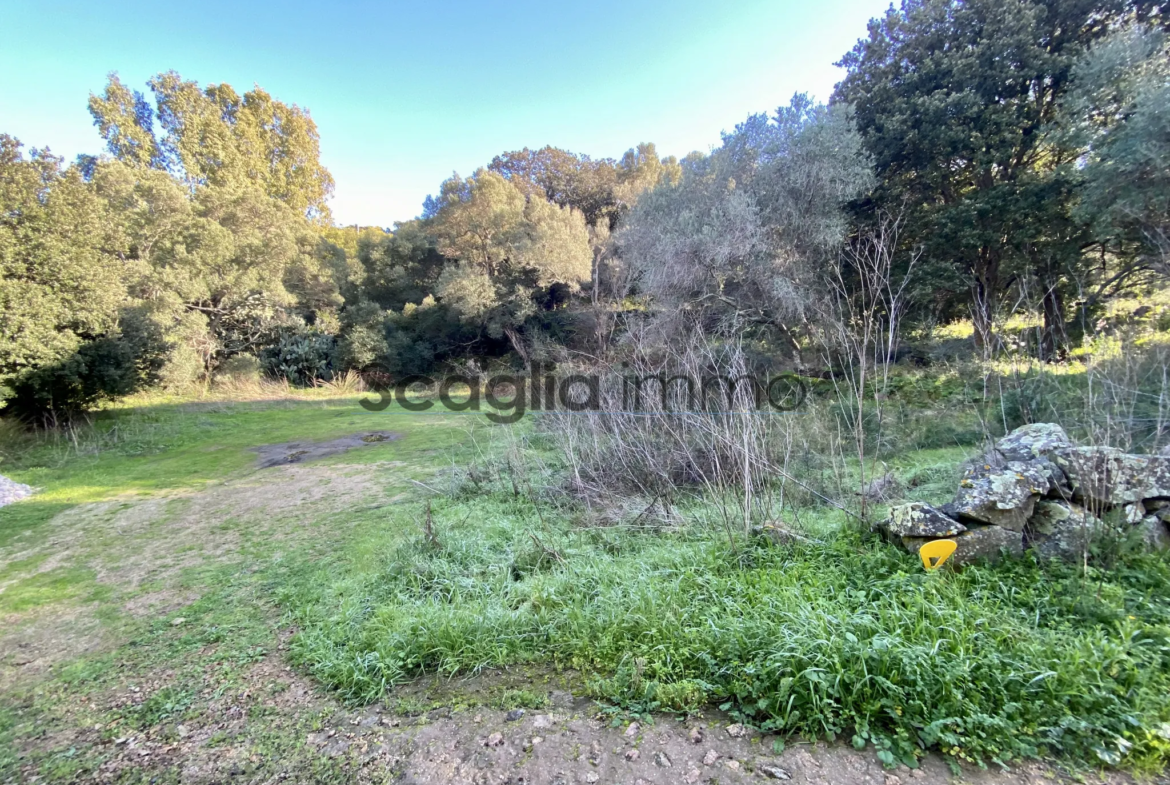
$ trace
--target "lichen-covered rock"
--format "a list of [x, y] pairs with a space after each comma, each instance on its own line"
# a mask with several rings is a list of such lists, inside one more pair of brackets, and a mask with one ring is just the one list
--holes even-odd
[[1034, 462], [1010, 461], [999, 469], [988, 463], [968, 469], [961, 481], [955, 500], [948, 506], [948, 510], [962, 519], [998, 526], [1021, 533], [1032, 512], [1036, 498], [1049, 492], [1052, 480], [1043, 467]]
[[1074, 561], [1082, 557], [1093, 537], [1100, 532], [1103, 525], [1100, 520], [1078, 505], [1067, 502], [1051, 500], [1041, 500], [1036, 503], [1034, 512], [1028, 523], [1026, 531], [1028, 546], [1042, 558], [1057, 558]]
[[1007, 461], [1027, 461], [1049, 456], [1055, 453], [1075, 446], [1061, 426], [1053, 423], [1036, 423], [1023, 426], [1014, 430], [996, 442], [995, 448]]
[[1074, 499], [1103, 507], [1131, 504], [1146, 499], [1170, 496], [1170, 458], [1162, 456], [1148, 456], [1127, 454], [1116, 448], [1100, 446], [1069, 448], [1053, 455], [1053, 460], [1068, 475]]
[[891, 507], [888, 517], [875, 525], [875, 529], [881, 531], [892, 539], [907, 537], [915, 537], [929, 539], [948, 537], [966, 530], [965, 526], [932, 506], [921, 502], [913, 502]]
[[1156, 516], [1148, 516], [1135, 526], [1135, 531], [1144, 548], [1148, 550], [1165, 550], [1170, 548], [1170, 526]]
[[[959, 567], [979, 561], [996, 561], [1004, 554], [1020, 555], [1024, 548], [1023, 534], [996, 526], [977, 526], [948, 538], [956, 542], [956, 549], [953, 555], [948, 559], [947, 564]], [[909, 551], [915, 553], [925, 544], [935, 538], [902, 537], [902, 544]]]
[[1170, 500], [1166, 499], [1146, 499], [1144, 502], [1144, 506], [1149, 513], [1154, 513], [1170, 507]]
[[1137, 524], [1146, 517], [1146, 510], [1141, 500], [1133, 503], [1125, 505], [1123, 512], [1124, 519], [1127, 524], [1133, 525]]

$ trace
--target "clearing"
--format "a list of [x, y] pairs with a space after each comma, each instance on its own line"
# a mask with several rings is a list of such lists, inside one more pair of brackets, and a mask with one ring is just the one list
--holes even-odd
[[[660, 663], [609, 653], [629, 643], [598, 635], [591, 623], [645, 637], [644, 625], [677, 609], [647, 607], [634, 573], [672, 574], [668, 559], [700, 559], [697, 582], [681, 590], [699, 594], [730, 568], [700, 563], [722, 538], [635, 516], [644, 532], [550, 520], [562, 510], [518, 471], [515, 431], [471, 416], [366, 412], [351, 398], [157, 405], [105, 413], [88, 441], [40, 442], [5, 473], [38, 489], [38, 495], [0, 510], [0, 780], [36, 782], [140, 782], [673, 783], [683, 782], [934, 783], [953, 777], [943, 759], [927, 755], [919, 768], [883, 767], [874, 750], [759, 732], [706, 705], [717, 686], [679, 677], [667, 691]], [[1030, 783], [1063, 777], [1050, 765], [1033, 762], [1003, 770], [965, 767], [964, 781]], [[626, 593], [623, 608], [609, 607], [618, 590], [590, 577], [590, 568], [614, 573]], [[593, 623], [577, 616], [573, 585], [592, 591]], [[546, 642], [533, 641], [525, 618], [537, 618]], [[657, 669], [657, 693], [635, 687]], [[1080, 771], [1091, 780], [1129, 780]], [[595, 697], [625, 696], [622, 706]], [[680, 637], [679, 658], [691, 657]]]

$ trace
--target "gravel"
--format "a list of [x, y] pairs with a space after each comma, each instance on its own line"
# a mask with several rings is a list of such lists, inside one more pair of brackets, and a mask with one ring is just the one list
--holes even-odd
[[31, 487], [27, 485], [15, 482], [1, 475], [0, 476], [0, 507], [1, 507], [32, 495], [33, 492]]

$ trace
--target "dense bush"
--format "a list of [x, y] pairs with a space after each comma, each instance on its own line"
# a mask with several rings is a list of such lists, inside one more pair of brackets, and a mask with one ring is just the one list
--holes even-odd
[[144, 381], [135, 348], [130, 342], [113, 337], [106, 337], [84, 343], [73, 355], [59, 362], [38, 368], [23, 375], [12, 385], [12, 395], [6, 402], [3, 413], [29, 424], [40, 426], [54, 426], [67, 423], [99, 402], [126, 395], [137, 389]]
[[336, 340], [331, 335], [308, 328], [293, 328], [279, 332], [274, 342], [261, 351], [260, 360], [266, 373], [273, 377], [286, 379], [293, 384], [310, 385], [320, 380], [327, 380], [332, 377]]

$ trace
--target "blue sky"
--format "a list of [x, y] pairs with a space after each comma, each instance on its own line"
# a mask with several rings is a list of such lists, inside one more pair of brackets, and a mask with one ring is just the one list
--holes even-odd
[[149, 76], [169, 68], [202, 83], [226, 81], [242, 91], [257, 83], [282, 101], [309, 107], [321, 133], [323, 161], [338, 182], [332, 205], [337, 223], [388, 226], [419, 214], [423, 198], [454, 170], [466, 175], [501, 151], [550, 144], [595, 156], [617, 156], [640, 141], [654, 142], [663, 155], [708, 149], [748, 113], [775, 109], [799, 89], [825, 100], [842, 73], [831, 65], [865, 33], [868, 19], [884, 12], [890, 0], [747, 0], [655, 2], [607, 0], [586, 3], [454, 1], [359, 3], [10, 3], [0, 10], [0, 132], [17, 136], [27, 146], [46, 146], [69, 159], [82, 152], [98, 152], [102, 145], [85, 107], [89, 92], [102, 90], [107, 72], [117, 70], [126, 83], [142, 90]]

